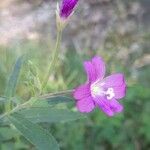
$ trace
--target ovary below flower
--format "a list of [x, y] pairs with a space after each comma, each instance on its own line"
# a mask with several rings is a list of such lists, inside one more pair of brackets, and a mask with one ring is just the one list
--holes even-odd
[[112, 116], [122, 111], [123, 110], [123, 106], [118, 102], [118, 100], [124, 97], [126, 93], [126, 84], [124, 79], [124, 75], [120, 73], [113, 74], [105, 78], [104, 79], [105, 71], [105, 64], [101, 57], [96, 56], [90, 61], [85, 61], [84, 64], [85, 72], [86, 70], [88, 80], [87, 83], [80, 86], [76, 88], [74, 93], [74, 97], [76, 100], [77, 108], [80, 112], [84, 112], [86, 113], [90, 112], [97, 106], [106, 114], [109, 116]]

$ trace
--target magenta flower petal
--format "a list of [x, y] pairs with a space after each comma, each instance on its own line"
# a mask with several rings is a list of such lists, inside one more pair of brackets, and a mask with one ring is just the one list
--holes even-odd
[[114, 115], [114, 111], [111, 109], [109, 104], [106, 98], [102, 97], [100, 98], [96, 98], [95, 101], [100, 109], [107, 115], [109, 116], [113, 116]]
[[90, 96], [90, 86], [87, 84], [83, 84], [85, 85], [82, 85], [76, 88], [74, 93], [73, 94], [75, 99], [79, 100]]
[[92, 59], [92, 63], [95, 69], [96, 73], [96, 78], [100, 80], [103, 79], [103, 78], [105, 74], [105, 64], [102, 58], [97, 56], [96, 56]]
[[86, 72], [88, 81], [89, 82], [95, 81], [97, 77], [97, 74], [93, 65], [90, 61], [85, 61], [84, 64], [84, 68]]
[[60, 8], [60, 17], [66, 19], [64, 18], [68, 18], [70, 16], [78, 2], [78, 0], [63, 0], [62, 3], [62, 4]]
[[110, 107], [113, 111], [115, 113], [119, 113], [123, 111], [123, 107], [117, 100], [113, 99], [110, 101]]
[[88, 79], [88, 81], [92, 81], [91, 82], [96, 80], [98, 79], [100, 80], [104, 77], [105, 73], [105, 64], [102, 58], [101, 58], [97, 56], [93, 58], [92, 61], [85, 61], [84, 63], [84, 67], [86, 71]]
[[117, 99], [120, 99], [124, 97], [126, 94], [126, 84], [123, 84], [123, 85], [115, 87], [113, 87], [115, 95], [116, 100]]
[[81, 100], [77, 101], [77, 108], [80, 112], [85, 113], [91, 112], [95, 107], [95, 105], [93, 99], [90, 97], [86, 97], [88, 98], [85, 98]]
[[98, 97], [100, 98], [96, 98], [95, 100], [99, 107], [105, 114], [109, 116], [113, 116], [117, 113], [119, 113], [123, 110], [123, 106], [120, 104], [119, 103], [117, 100], [113, 99], [108, 101], [105, 97]]
[[104, 87], [108, 87], [121, 86], [124, 82], [124, 75], [120, 73], [115, 73], [117, 74], [113, 74], [105, 78], [104, 81], [105, 84]]

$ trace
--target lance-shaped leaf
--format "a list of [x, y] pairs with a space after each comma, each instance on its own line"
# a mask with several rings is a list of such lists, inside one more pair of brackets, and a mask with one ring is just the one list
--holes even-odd
[[40, 150], [59, 150], [58, 144], [57, 143], [53, 136], [47, 131], [42, 128], [42, 127], [37, 124], [32, 123], [32, 122], [22, 116], [22, 115], [15, 113], [13, 114], [8, 117], [12, 124], [22, 133], [25, 138], [26, 138]]
[[[71, 98], [66, 96], [48, 96], [46, 97], [41, 97], [37, 99], [38, 98], [32, 98], [31, 101], [33, 101], [32, 106], [35, 107], [45, 107], [54, 106], [60, 104], [66, 104], [74, 102], [75, 101]], [[38, 100], [33, 100], [36, 99]]]
[[5, 95], [5, 96], [9, 97], [8, 98], [13, 96], [15, 92], [17, 83], [19, 76], [21, 68], [25, 58], [23, 57], [25, 56], [20, 56], [22, 57], [19, 57], [15, 64], [10, 76], [6, 86]]
[[72, 111], [67, 109], [61, 109], [49, 107], [32, 107], [30, 108], [24, 109], [18, 112], [18, 113], [22, 115], [27, 119], [33, 122], [46, 122], [50, 123], [59, 122], [64, 122], [71, 121], [83, 118], [85, 118], [85, 115], [81, 114], [82, 113]]

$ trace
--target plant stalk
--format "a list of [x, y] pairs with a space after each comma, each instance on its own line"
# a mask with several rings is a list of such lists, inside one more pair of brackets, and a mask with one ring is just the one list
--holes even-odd
[[56, 62], [58, 58], [58, 52], [60, 47], [60, 43], [62, 35], [62, 31], [60, 28], [57, 32], [57, 38], [55, 48], [53, 52], [52, 60], [51, 61], [49, 67], [48, 72], [42, 84], [41, 92], [40, 95], [42, 93], [48, 82], [49, 77], [55, 66]]

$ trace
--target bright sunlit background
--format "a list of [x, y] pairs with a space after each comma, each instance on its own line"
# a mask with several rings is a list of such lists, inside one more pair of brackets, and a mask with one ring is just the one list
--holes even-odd
[[[150, 146], [150, 57], [150, 0], [80, 0], [78, 7], [63, 33], [63, 37], [59, 55], [59, 62], [55, 68], [49, 79], [47, 90], [48, 93], [72, 89], [85, 81], [86, 79], [82, 64], [83, 61], [90, 58], [95, 55], [102, 56], [106, 62], [107, 68], [107, 74], [115, 72], [124, 72], [128, 86], [126, 96], [121, 102], [124, 106], [124, 112], [112, 118], [106, 117], [98, 108], [89, 114], [87, 118], [74, 121], [68, 123], [46, 124], [42, 124], [46, 129], [50, 130], [59, 143], [62, 150], [148, 150]], [[18, 57], [24, 54], [28, 54], [28, 58], [36, 67], [41, 81], [48, 69], [49, 58], [53, 50], [56, 36], [55, 16], [56, 2], [60, 2], [55, 0], [6, 0], [0, 2], [0, 96], [4, 96], [5, 87], [12, 68]], [[14, 129], [9, 128], [5, 124], [0, 130], [0, 150], [25, 150], [34, 149], [33, 145], [26, 140]], [[25, 102], [33, 93], [32, 87], [33, 79], [29, 70], [31, 66], [31, 62], [26, 62], [23, 67], [17, 88], [16, 97]], [[0, 114], [4, 109], [0, 102]]]

